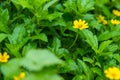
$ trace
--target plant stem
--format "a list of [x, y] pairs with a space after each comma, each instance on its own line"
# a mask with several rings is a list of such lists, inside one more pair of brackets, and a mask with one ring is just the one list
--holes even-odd
[[76, 35], [76, 36], [72, 44], [68, 49], [72, 48], [74, 45], [78, 37], [78, 31]]

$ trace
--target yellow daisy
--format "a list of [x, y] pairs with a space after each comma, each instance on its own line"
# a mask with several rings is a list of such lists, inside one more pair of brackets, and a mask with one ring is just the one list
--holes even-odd
[[116, 20], [111, 19], [111, 23], [114, 25], [116, 25], [120, 24], [120, 21], [115, 19]]
[[114, 80], [119, 80], [120, 78], [120, 69], [116, 67], [110, 67], [112, 68], [108, 68], [108, 69], [104, 71], [107, 78], [109, 78], [111, 80], [116, 79]]
[[120, 11], [114, 9], [113, 11], [112, 11], [115, 16], [120, 16]]
[[78, 20], [80, 21], [76, 20], [72, 23], [74, 24], [73, 28], [77, 28], [81, 30], [82, 30], [89, 27], [88, 25], [89, 24], [84, 21], [86, 20], [80, 20], [82, 19]]
[[6, 53], [8, 52], [4, 52], [2, 56], [2, 53], [0, 53], [0, 62], [7, 62], [10, 56]]

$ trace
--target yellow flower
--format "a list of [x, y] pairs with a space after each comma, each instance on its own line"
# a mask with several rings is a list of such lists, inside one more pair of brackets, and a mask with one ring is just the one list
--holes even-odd
[[20, 80], [19, 77], [14, 76], [14, 80]]
[[119, 80], [120, 78], [120, 69], [116, 67], [110, 67], [112, 68], [108, 68], [108, 69], [104, 71], [107, 78], [111, 79], [114, 80], [112, 79]]
[[103, 24], [106, 25], [107, 23], [107, 21], [105, 20], [103, 20]]
[[107, 20], [105, 20], [104, 16], [100, 15], [99, 15], [97, 19], [98, 19], [99, 22], [103, 22], [101, 23], [105, 25], [107, 24]]
[[7, 62], [10, 56], [6, 53], [8, 52], [4, 52], [2, 56], [2, 53], [0, 53], [0, 62]]
[[86, 20], [80, 20], [82, 19], [78, 20], [80, 21], [76, 20], [72, 23], [74, 24], [73, 28], [77, 28], [81, 30], [82, 30], [89, 27], [88, 25], [89, 24], [84, 21]]
[[22, 72], [18, 75], [20, 76], [14, 76], [14, 80], [21, 80], [25, 78], [25, 74], [26, 73]]
[[120, 16], [120, 11], [116, 10], [113, 10], [113, 14], [116, 16]]
[[116, 20], [111, 19], [111, 23], [115, 25], [116, 25], [120, 24], [120, 21], [119, 21], [115, 19]]
[[98, 21], [101, 22], [104, 20], [104, 16], [100, 15], [98, 17]]
[[25, 73], [23, 72], [21, 72], [19, 76], [22, 80], [25, 76]]

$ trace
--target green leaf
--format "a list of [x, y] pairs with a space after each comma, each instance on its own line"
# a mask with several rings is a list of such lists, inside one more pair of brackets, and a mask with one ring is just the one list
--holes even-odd
[[60, 64], [61, 62], [62, 61], [58, 59], [54, 54], [49, 51], [45, 49], [39, 49], [37, 50], [30, 50], [26, 55], [21, 62], [21, 65], [31, 71], [36, 71], [40, 70], [45, 67], [48, 66], [55, 65], [56, 64]]
[[71, 59], [66, 62], [69, 64], [66, 65], [68, 70], [71, 71], [77, 71], [78, 69], [78, 67], [75, 61]]
[[115, 54], [113, 55], [114, 59], [116, 59], [120, 64], [120, 55], [119, 54]]
[[46, 73], [44, 72], [40, 74], [31, 74], [27, 76], [24, 80], [65, 80], [59, 76], [59, 75], [51, 73], [47, 73], [46, 71]]
[[8, 9], [4, 9], [3, 11], [0, 7], [0, 31], [7, 33], [11, 32], [10, 31], [7, 25], [8, 24], [9, 16]]
[[2, 42], [7, 36], [7, 34], [1, 33], [0, 34], [0, 42]]
[[34, 1], [30, 2], [30, 0], [12, 0], [13, 3], [19, 5], [23, 7], [23, 8], [34, 9], [32, 5], [29, 3], [32, 3]]
[[49, 8], [51, 6], [59, 0], [52, 0], [46, 4], [45, 5], [43, 8], [43, 10], [45, 10]]
[[71, 80], [83, 80], [87, 78], [83, 75], [77, 75]]
[[47, 37], [45, 33], [41, 33], [38, 35], [33, 36], [29, 39], [35, 40], [38, 39], [43, 41], [48, 42], [48, 41]]
[[112, 44], [108, 46], [108, 50], [111, 52], [114, 52], [119, 48], [117, 44]]
[[93, 9], [94, 9], [94, 0], [77, 0], [77, 4], [78, 10], [82, 13], [89, 11]]
[[90, 69], [92, 70], [94, 74], [99, 74], [97, 75], [101, 76], [103, 75], [103, 71], [100, 69], [96, 67], [94, 67]]
[[58, 50], [61, 46], [61, 41], [56, 37], [54, 37], [52, 44], [53, 49], [54, 47], [55, 52], [58, 51]]
[[75, 0], [68, 0], [64, 3], [65, 9], [65, 11], [69, 12], [73, 12], [73, 11], [77, 13], [77, 9], [76, 2]]
[[118, 36], [120, 35], [120, 32], [116, 31], [110, 31], [112, 32], [106, 31], [102, 33], [98, 36], [98, 40], [100, 41], [107, 40], [113, 37]]
[[93, 64], [94, 60], [90, 59], [92, 58], [87, 57], [83, 57], [83, 61], [88, 62], [92, 64]]
[[82, 62], [84, 61], [78, 59], [77, 62], [78, 60], [78, 64], [86, 75], [86, 80], [93, 80], [93, 75], [90, 69], [85, 63], [86, 62]]
[[20, 63], [21, 59], [17, 59], [13, 58], [15, 59], [11, 59], [8, 63], [4, 64], [1, 66], [1, 70], [4, 76], [11, 78], [13, 78], [13, 76], [21, 71], [20, 67]]
[[87, 30], [82, 30], [82, 31], [86, 38], [87, 43], [91, 46], [94, 51], [96, 52], [98, 48], [98, 41], [96, 35], [92, 35], [94, 34], [90, 31], [86, 29]]
[[32, 6], [33, 5], [34, 6], [36, 10], [42, 7], [43, 7], [43, 6], [47, 1], [51, 1], [49, 0], [33, 0]]
[[61, 17], [63, 13], [57, 12], [53, 12], [55, 13], [49, 14], [47, 15], [46, 18], [47, 19], [50, 21], [55, 20], [53, 19]]
[[103, 50], [107, 48], [112, 42], [111, 40], [106, 40], [108, 41], [103, 41], [100, 45], [98, 50], [100, 54], [102, 51], [103, 53]]
[[26, 31], [24, 27], [24, 25], [20, 24], [22, 25], [19, 24], [17, 25], [16, 25], [14, 30], [12, 34], [10, 35], [8, 35], [9, 42], [12, 44], [19, 44], [26, 38], [24, 38]]

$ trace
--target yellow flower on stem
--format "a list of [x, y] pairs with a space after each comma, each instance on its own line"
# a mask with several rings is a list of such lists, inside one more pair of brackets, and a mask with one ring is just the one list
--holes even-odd
[[114, 25], [116, 25], [120, 24], [120, 21], [115, 19], [116, 20], [111, 19], [111, 23]]
[[18, 75], [20, 76], [14, 76], [14, 80], [21, 80], [25, 78], [25, 74], [26, 73], [22, 72]]
[[7, 52], [2, 53], [4, 54], [0, 53], [0, 62], [7, 62], [10, 56], [7, 54]]
[[89, 24], [84, 21], [86, 20], [80, 20], [82, 19], [78, 20], [80, 21], [76, 20], [72, 23], [74, 24], [73, 28], [77, 28], [81, 30], [82, 30], [89, 27], [88, 25]]
[[107, 24], [107, 20], [105, 20], [104, 16], [100, 15], [97, 17], [98, 21], [99, 22], [100, 22], [105, 25]]
[[103, 20], [103, 24], [106, 25], [107, 23], [107, 21], [105, 20]]
[[114, 9], [113, 11], [112, 11], [115, 16], [120, 16], [120, 11]]
[[115, 79], [113, 80], [119, 80], [120, 78], [120, 69], [116, 67], [112, 67], [110, 68], [109, 68], [106, 70], [104, 72], [107, 78], [109, 78], [111, 80]]
[[100, 15], [98, 17], [98, 21], [100, 22], [104, 20], [104, 16]]

